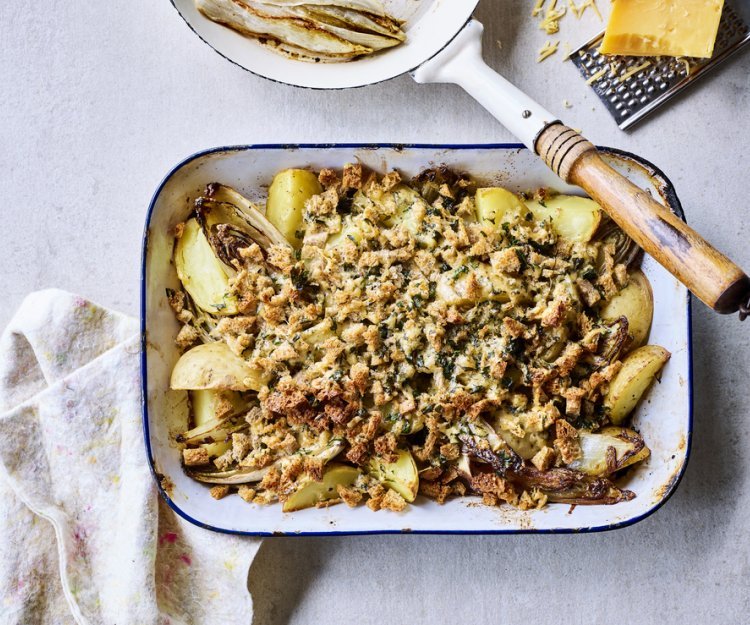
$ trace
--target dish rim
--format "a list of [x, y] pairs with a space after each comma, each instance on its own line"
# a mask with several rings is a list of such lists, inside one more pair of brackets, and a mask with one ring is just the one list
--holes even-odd
[[[188, 156], [171, 168], [158, 185], [148, 206], [142, 238], [140, 289], [140, 339], [141, 413], [145, 447], [150, 471], [156, 483], [158, 492], [165, 502], [177, 515], [196, 526], [220, 533], [242, 536], [265, 537], [288, 536], [345, 536], [402, 534], [449, 535], [583, 534], [605, 532], [632, 526], [651, 516], [671, 498], [682, 480], [690, 460], [692, 447], [694, 399], [693, 394], [692, 327], [692, 301], [689, 291], [686, 298], [688, 415], [685, 449], [685, 459], [678, 473], [673, 476], [662, 497], [644, 512], [626, 520], [578, 528], [529, 528], [466, 530], [423, 530], [399, 529], [272, 532], [236, 530], [207, 524], [184, 512], [171, 498], [162, 484], [163, 476], [157, 471], [150, 438], [148, 402], [146, 293], [147, 287], [146, 278], [149, 230], [154, 209], [163, 189], [177, 172], [195, 160], [212, 154], [262, 150], [326, 150], [331, 149], [398, 150], [528, 150], [522, 143], [439, 144], [419, 143], [355, 143], [275, 143], [241, 144], [204, 149]], [[599, 151], [633, 161], [663, 182], [663, 193], [670, 209], [682, 220], [686, 221], [683, 208], [673, 184], [660, 168], [649, 161], [628, 151], [597, 145]]]

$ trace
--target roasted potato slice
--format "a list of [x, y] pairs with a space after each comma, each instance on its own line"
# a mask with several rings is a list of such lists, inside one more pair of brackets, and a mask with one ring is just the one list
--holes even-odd
[[284, 236], [293, 246], [297, 247], [301, 245], [302, 239], [300, 235], [303, 229], [303, 213], [306, 202], [312, 197], [322, 192], [322, 188], [316, 176], [309, 171], [300, 169], [288, 169], [276, 174], [269, 188], [266, 209], [266, 217]]
[[185, 390], [201, 390], [208, 389], [242, 391], [253, 390], [258, 391], [266, 381], [262, 372], [249, 366], [245, 360], [234, 354], [224, 341], [199, 345], [191, 349], [181, 356], [172, 372], [170, 385], [172, 389]]
[[398, 460], [389, 464], [374, 455], [367, 464], [367, 472], [385, 485], [398, 493], [408, 502], [413, 502], [417, 495], [419, 484], [418, 470], [410, 452], [406, 450], [398, 450]]
[[527, 201], [526, 205], [538, 221], [551, 220], [554, 231], [561, 237], [567, 241], [585, 243], [591, 240], [601, 223], [602, 213], [598, 204], [591, 199], [577, 196], [563, 195], [558, 195], [539, 201]]
[[230, 292], [229, 281], [229, 270], [216, 256], [198, 221], [194, 218], [185, 222], [181, 237], [177, 241], [174, 256], [176, 270], [179, 278], [188, 293], [199, 308], [214, 315], [235, 315], [238, 311], [236, 297]]
[[632, 352], [624, 359], [622, 367], [618, 373], [610, 383], [604, 399], [604, 405], [609, 411], [610, 421], [617, 426], [630, 414], [647, 390], [659, 372], [672, 355], [663, 347], [652, 345], [648, 345], [639, 348]]
[[326, 469], [321, 482], [311, 480], [303, 483], [283, 504], [282, 512], [291, 512], [314, 506], [319, 503], [339, 498], [337, 485], [350, 486], [355, 483], [360, 474], [359, 470], [351, 466], [340, 464], [332, 464]]
[[569, 464], [569, 468], [594, 476], [607, 476], [648, 456], [648, 451], [641, 435], [630, 429], [613, 427], [599, 432], [579, 431], [579, 441], [582, 452], [582, 456]]
[[477, 189], [475, 197], [475, 202], [478, 221], [482, 224], [491, 223], [498, 228], [503, 222], [507, 222], [526, 212], [526, 207], [520, 198], [511, 192], [501, 187], [489, 187]]
[[630, 273], [628, 285], [613, 297], [602, 309], [600, 313], [601, 318], [607, 322], [612, 322], [621, 317], [626, 317], [628, 321], [628, 330], [633, 339], [632, 348], [637, 348], [644, 344], [648, 337], [653, 317], [654, 307], [653, 294], [650, 283], [646, 277], [639, 269]]

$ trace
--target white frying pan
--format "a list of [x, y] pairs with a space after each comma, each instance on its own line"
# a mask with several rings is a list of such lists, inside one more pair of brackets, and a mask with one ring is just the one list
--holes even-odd
[[487, 66], [481, 58], [482, 25], [471, 17], [479, 0], [384, 0], [386, 12], [406, 22], [407, 43], [375, 55], [346, 63], [314, 64], [296, 61], [275, 53], [227, 28], [209, 21], [196, 10], [192, 0], [171, 0], [185, 20], [201, 38], [223, 56], [251, 72], [279, 82], [301, 87], [324, 89], [350, 88], [372, 84], [408, 73], [419, 83], [456, 83], [466, 90], [531, 150], [535, 152], [566, 182], [580, 186], [607, 211], [626, 233], [710, 307], [721, 313], [740, 312], [743, 319], [749, 312], [750, 280], [739, 267], [712, 247], [677, 217], [602, 161], [593, 145]]

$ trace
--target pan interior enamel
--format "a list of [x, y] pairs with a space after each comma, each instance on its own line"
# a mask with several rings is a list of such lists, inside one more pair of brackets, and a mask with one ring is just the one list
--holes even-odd
[[438, 52], [463, 26], [471, 16], [478, 0], [383, 0], [384, 8], [390, 15], [406, 21], [405, 28], [407, 39], [405, 43], [381, 53], [344, 63], [311, 63], [293, 60], [275, 52], [222, 25], [211, 22], [197, 11], [193, 0], [171, 0], [187, 23], [204, 41], [229, 60], [254, 73], [276, 81], [303, 87], [330, 89], [354, 87], [377, 83], [398, 76], [415, 68]]
[[[252, 533], [412, 532], [470, 532], [575, 531], [629, 524], [650, 514], [673, 491], [685, 467], [691, 438], [691, 386], [688, 296], [686, 289], [648, 255], [642, 265], [654, 291], [654, 317], [649, 342], [663, 346], [673, 354], [671, 360], [636, 411], [633, 422], [650, 447], [652, 456], [617, 484], [636, 492], [636, 499], [611, 506], [579, 506], [571, 511], [568, 505], [554, 504], [542, 510], [523, 511], [509, 507], [495, 508], [479, 505], [477, 497], [455, 498], [442, 505], [421, 497], [403, 513], [374, 513], [362, 506], [352, 509], [342, 505], [283, 514], [277, 506], [249, 505], [237, 496], [213, 501], [206, 487], [184, 474], [175, 435], [187, 429], [187, 393], [169, 390], [170, 373], [179, 355], [173, 340], [180, 328], [165, 296], [165, 287], [178, 288], [178, 280], [172, 258], [174, 225], [187, 217], [195, 200], [210, 182], [228, 183], [253, 201], [263, 202], [269, 182], [278, 171], [289, 167], [319, 169], [357, 161], [381, 174], [393, 167], [409, 178], [431, 164], [441, 163], [459, 171], [466, 171], [483, 184], [502, 186], [516, 193], [545, 186], [567, 194], [581, 191], [564, 184], [532, 153], [517, 145], [460, 147], [413, 146], [249, 147], [210, 151], [189, 159], [173, 171], [158, 192], [150, 212], [144, 262], [142, 320], [145, 337], [143, 368], [148, 454], [172, 505], [182, 515], [218, 530]], [[680, 204], [667, 181], [634, 158], [605, 152], [605, 161], [655, 197], [660, 197], [675, 210]]]

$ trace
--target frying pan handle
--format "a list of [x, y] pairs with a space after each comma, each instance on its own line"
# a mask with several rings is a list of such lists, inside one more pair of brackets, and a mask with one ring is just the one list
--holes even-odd
[[741, 318], [747, 317], [750, 297], [750, 279], [740, 268], [654, 199], [604, 162], [594, 146], [578, 133], [562, 124], [551, 114], [485, 64], [481, 55], [482, 25], [473, 20], [438, 54], [412, 73], [414, 78], [419, 83], [442, 82], [459, 84], [530, 149], [542, 157], [546, 164], [566, 182], [579, 186], [598, 202], [624, 231], [708, 306], [721, 313], [741, 312]]
[[551, 123], [556, 121], [556, 117], [534, 101], [519, 89], [486, 65], [482, 58], [482, 35], [484, 28], [482, 24], [472, 19], [441, 52], [412, 72], [412, 77], [419, 83], [455, 83], [462, 87], [532, 151], [538, 135]]

